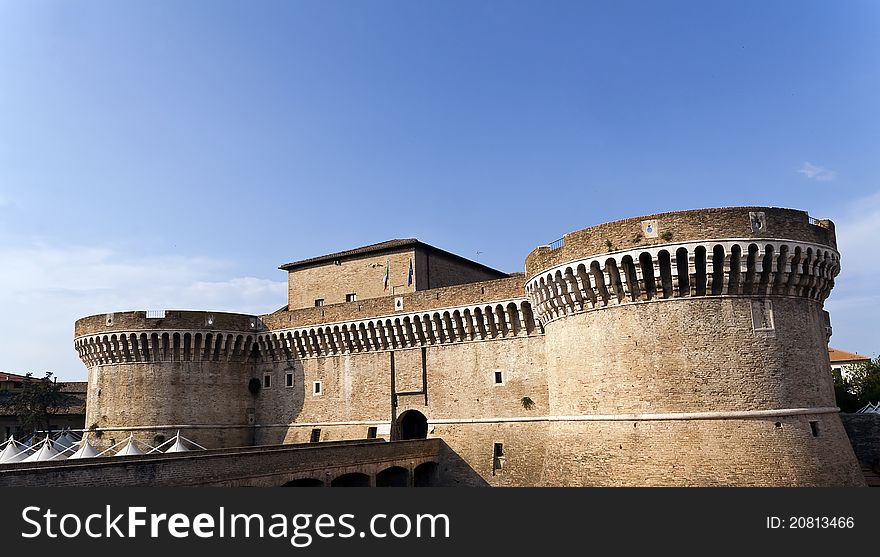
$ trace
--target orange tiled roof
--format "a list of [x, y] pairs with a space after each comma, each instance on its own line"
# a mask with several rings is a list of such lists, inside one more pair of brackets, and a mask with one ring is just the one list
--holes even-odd
[[831, 363], [837, 362], [856, 361], [865, 360], [870, 360], [869, 357], [854, 353], [852, 353], [829, 347], [828, 350]]

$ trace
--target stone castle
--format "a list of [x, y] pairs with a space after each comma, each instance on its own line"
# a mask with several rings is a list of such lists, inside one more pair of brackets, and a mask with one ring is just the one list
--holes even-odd
[[529, 253], [523, 273], [507, 274], [414, 240], [395, 240], [284, 265], [289, 281], [288, 306], [266, 316], [188, 311], [110, 313], [83, 318], [75, 323], [75, 347], [88, 369], [87, 425], [105, 442], [129, 436], [151, 443], [180, 431], [208, 448], [378, 438], [393, 440], [440, 436], [450, 449], [440, 466], [444, 484], [509, 486], [752, 485], [756, 486], [865, 485], [835, 405], [827, 348], [831, 327], [823, 306], [840, 268], [833, 223], [790, 208], [738, 207], [665, 213], [608, 223], [581, 230]]

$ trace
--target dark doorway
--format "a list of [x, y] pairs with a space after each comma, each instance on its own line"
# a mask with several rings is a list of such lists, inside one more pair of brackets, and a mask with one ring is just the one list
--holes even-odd
[[396, 424], [396, 434], [393, 440], [426, 439], [428, 428], [427, 419], [422, 413], [416, 410], [407, 410], [398, 417]]
[[414, 471], [414, 487], [430, 487], [436, 485], [438, 482], [438, 465], [434, 462], [426, 462], [416, 467]]
[[376, 475], [376, 487], [408, 487], [409, 473], [407, 469], [395, 466], [383, 470]]
[[370, 479], [368, 475], [360, 473], [348, 473], [335, 478], [331, 483], [331, 487], [369, 487], [370, 483]]
[[283, 487], [324, 487], [324, 482], [318, 479], [314, 478], [303, 478], [294, 480], [284, 483]]

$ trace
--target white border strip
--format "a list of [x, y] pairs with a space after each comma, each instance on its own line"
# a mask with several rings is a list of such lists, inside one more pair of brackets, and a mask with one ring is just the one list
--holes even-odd
[[[671, 421], [694, 420], [753, 419], [777, 417], [839, 413], [839, 407], [813, 407], [766, 410], [700, 412], [613, 414], [605, 414], [562, 416], [506, 417], [447, 419], [428, 419], [428, 425], [477, 424], [537, 422], [627, 421]], [[168, 429], [205, 429], [318, 427], [347, 426], [363, 425], [374, 426], [389, 424], [388, 420], [376, 421], [306, 422], [286, 424], [220, 425], [194, 425], [188, 424], [96, 428], [100, 431], [118, 431]]]

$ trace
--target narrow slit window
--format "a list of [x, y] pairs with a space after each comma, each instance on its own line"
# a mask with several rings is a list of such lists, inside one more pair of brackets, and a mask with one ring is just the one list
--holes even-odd
[[270, 388], [271, 386], [271, 376], [269, 375], [264, 375], [263, 380], [263, 388]]
[[289, 387], [293, 387], [294, 385], [294, 378], [292, 373], [287, 373], [286, 376], [286, 386]]
[[321, 433], [321, 429], [317, 428], [315, 428], [311, 430], [311, 434], [310, 441], [312, 443], [318, 443], [320, 440]]
[[818, 437], [819, 435], [818, 421], [810, 421], [809, 423], [811, 430], [812, 436], [814, 437]]
[[315, 307], [320, 307], [324, 306], [324, 299], [315, 299]]
[[323, 392], [322, 387], [322, 382], [320, 381], [315, 381], [313, 384], [313, 394], [317, 396], [318, 395], [322, 395]]
[[494, 443], [494, 445], [493, 454], [495, 458], [500, 458], [504, 456], [503, 445], [503, 443]]
[[503, 384], [503, 375], [502, 371], [495, 371], [494, 374], [494, 384], [499, 385]]
[[348, 293], [350, 294], [346, 294], [346, 302], [353, 302], [357, 300], [357, 294], [355, 293]]

